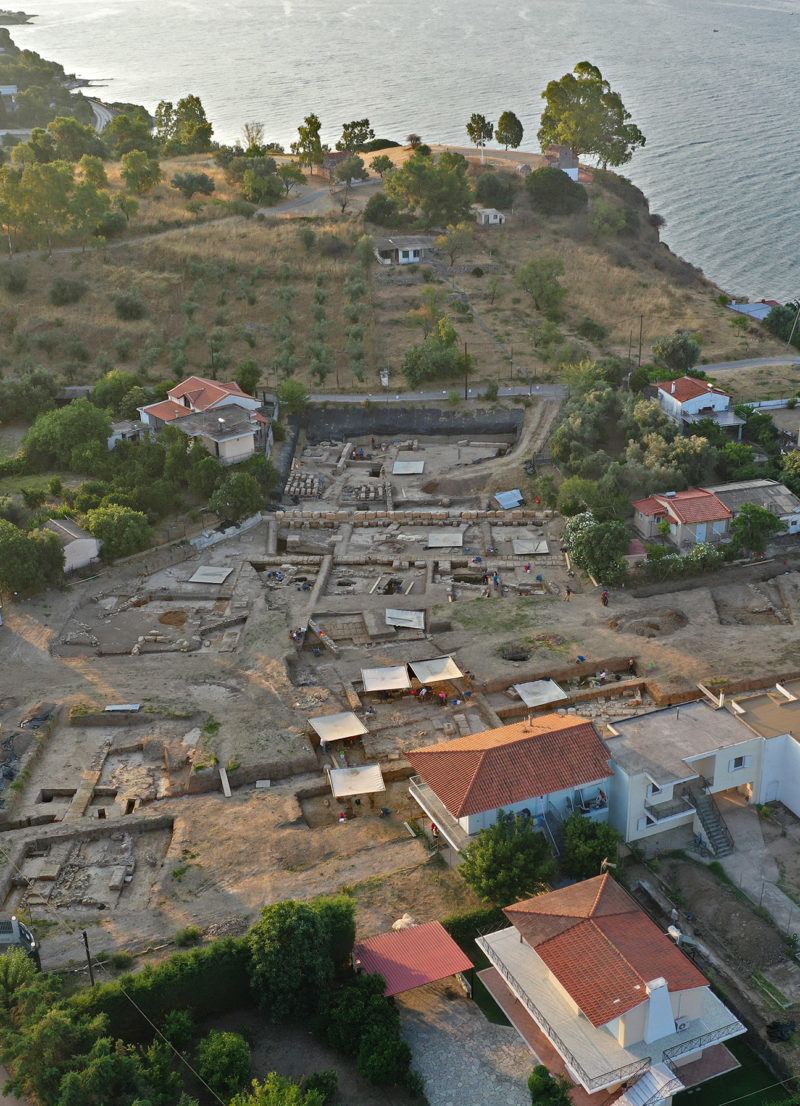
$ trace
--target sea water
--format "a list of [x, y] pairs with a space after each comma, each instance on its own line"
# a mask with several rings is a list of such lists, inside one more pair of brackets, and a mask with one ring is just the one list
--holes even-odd
[[378, 135], [402, 141], [412, 131], [431, 142], [467, 144], [465, 123], [474, 111], [495, 122], [503, 110], [514, 110], [526, 129], [522, 148], [535, 150], [543, 87], [585, 58], [600, 67], [648, 139], [624, 170], [667, 221], [663, 239], [730, 293], [786, 301], [800, 295], [800, 206], [798, 199], [797, 41], [800, 30], [800, 0], [407, 0], [29, 0], [38, 17], [31, 25], [10, 28], [15, 41], [61, 63], [77, 76], [108, 79], [100, 98], [154, 104], [192, 92], [200, 95], [219, 141], [235, 141], [246, 121], [262, 121], [266, 137], [288, 145], [307, 112], [321, 116], [323, 140], [334, 143], [344, 121], [367, 116]]

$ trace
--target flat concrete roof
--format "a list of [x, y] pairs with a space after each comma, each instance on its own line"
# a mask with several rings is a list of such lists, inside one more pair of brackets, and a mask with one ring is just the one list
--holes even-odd
[[747, 741], [747, 733], [732, 714], [725, 710], [715, 710], [707, 701], [696, 701], [671, 707], [612, 723], [619, 736], [604, 735], [604, 739], [612, 757], [628, 775], [647, 774], [656, 784], [661, 785], [699, 777], [686, 758], [694, 758]]
[[[788, 733], [800, 741], [800, 680], [783, 685], [789, 693], [797, 697], [797, 701], [792, 702], [775, 689], [749, 696], [734, 696], [728, 703], [729, 709], [747, 726], [760, 736], [770, 738]], [[744, 713], [733, 711], [732, 702]]]

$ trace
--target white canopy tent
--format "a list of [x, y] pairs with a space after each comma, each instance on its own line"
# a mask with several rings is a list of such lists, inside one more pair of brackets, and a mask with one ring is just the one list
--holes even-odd
[[411, 688], [411, 684], [406, 666], [400, 665], [369, 669], [362, 669], [361, 673], [364, 692], [376, 692], [396, 690], [407, 690]]
[[188, 582], [191, 583], [214, 584], [218, 585], [224, 582], [234, 569], [230, 567], [200, 566], [195, 572]]
[[344, 740], [369, 732], [354, 712], [342, 712], [308, 719], [309, 723], [318, 735], [323, 747], [329, 742]]
[[463, 678], [463, 674], [450, 656], [445, 656], [429, 660], [410, 662], [410, 667], [416, 678], [423, 684], [430, 684], [443, 681]]
[[334, 798], [338, 799], [386, 791], [385, 785], [379, 764], [352, 767], [337, 769], [328, 769], [327, 773]]
[[425, 610], [410, 610], [387, 608], [385, 612], [386, 625], [395, 627], [420, 630], [424, 630], [425, 626]]
[[427, 548], [459, 548], [463, 547], [463, 531], [451, 529], [432, 529], [428, 535], [427, 544]]
[[394, 462], [392, 470], [392, 475], [417, 475], [423, 473], [425, 464], [424, 460], [398, 460]]
[[543, 679], [513, 685], [513, 687], [527, 707], [535, 707], [542, 704], [567, 699], [568, 695], [556, 682], [550, 679]]

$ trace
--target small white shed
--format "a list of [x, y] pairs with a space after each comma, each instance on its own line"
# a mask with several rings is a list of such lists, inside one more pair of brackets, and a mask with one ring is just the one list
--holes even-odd
[[484, 226], [493, 226], [505, 224], [507, 219], [506, 215], [502, 212], [494, 208], [477, 208], [475, 212], [477, 224]]

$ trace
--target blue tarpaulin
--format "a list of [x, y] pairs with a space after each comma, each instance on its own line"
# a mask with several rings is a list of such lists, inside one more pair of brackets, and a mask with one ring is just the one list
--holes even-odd
[[495, 495], [495, 499], [502, 509], [510, 509], [518, 507], [523, 503], [523, 497], [520, 491], [517, 489], [506, 492], [502, 492]]

